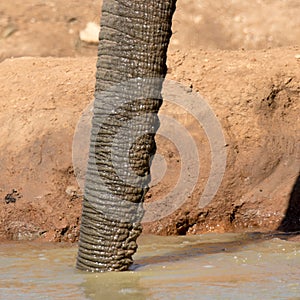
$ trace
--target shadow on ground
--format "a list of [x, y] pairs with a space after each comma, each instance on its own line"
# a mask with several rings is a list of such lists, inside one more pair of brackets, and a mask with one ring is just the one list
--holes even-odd
[[279, 227], [278, 228], [279, 231], [288, 232], [294, 232], [299, 231], [300, 233], [300, 172], [299, 175], [292, 189], [289, 202], [288, 207], [286, 211], [286, 214]]

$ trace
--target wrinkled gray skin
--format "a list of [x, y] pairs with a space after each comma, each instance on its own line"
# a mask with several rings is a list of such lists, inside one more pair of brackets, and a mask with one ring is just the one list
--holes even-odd
[[170, 37], [172, 17], [175, 10], [176, 0], [103, 0], [96, 80], [94, 110], [90, 143], [90, 151], [85, 186], [77, 265], [78, 269], [95, 272], [127, 270], [132, 263], [132, 256], [137, 248], [136, 240], [142, 230], [140, 222], [143, 216], [143, 202], [144, 196], [147, 191], [150, 178], [150, 164], [156, 149], [154, 138], [157, 129], [159, 125], [157, 113], [162, 103], [161, 94], [161, 86], [166, 73], [166, 55]]

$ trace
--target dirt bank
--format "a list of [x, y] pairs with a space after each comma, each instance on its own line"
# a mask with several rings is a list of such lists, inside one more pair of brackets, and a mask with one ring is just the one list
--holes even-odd
[[[300, 61], [298, 57], [300, 49], [296, 47], [257, 51], [214, 51], [194, 50], [187, 53], [179, 51], [169, 52], [169, 79], [185, 85], [185, 96], [198, 91], [219, 120], [225, 140], [226, 168], [216, 195], [206, 207], [199, 208], [198, 203], [208, 181], [213, 159], [209, 138], [215, 138], [204, 132], [204, 120], [197, 118], [173, 103], [171, 98], [166, 100], [160, 116], [167, 116], [183, 124], [196, 144], [198, 151], [186, 159], [195, 163], [199, 161], [200, 175], [186, 174], [197, 178], [192, 194], [187, 191], [179, 202], [177, 194], [170, 194], [178, 184], [183, 168], [182, 153], [189, 149], [181, 148], [163, 131], [158, 137], [158, 151], [164, 158], [167, 169], [165, 176], [152, 187], [146, 201], [151, 203], [167, 197], [177, 205], [172, 214], [154, 222], [144, 224], [145, 232], [164, 234], [189, 234], [211, 231], [266, 231], [276, 229], [284, 218], [294, 184], [299, 173], [300, 149], [299, 123]], [[0, 234], [2, 238], [19, 239], [42, 237], [48, 240], [77, 240], [81, 206], [81, 192], [75, 179], [72, 158], [72, 144], [75, 127], [85, 107], [91, 102], [93, 97], [95, 58], [22, 58], [6, 60], [0, 64], [1, 73], [0, 120], [2, 125], [0, 135], [1, 163], [0, 184]]]
[[[300, 41], [300, 6], [297, 0], [278, 1], [260, 0], [250, 2], [240, 0], [232, 1], [219, 0], [216, 4], [209, 1], [178, 0], [168, 58], [168, 78], [164, 105], [160, 113], [162, 124], [157, 140], [159, 154], [154, 162], [152, 187], [146, 198], [148, 211], [145, 216], [145, 232], [164, 234], [189, 234], [211, 231], [266, 231], [278, 228], [282, 230], [300, 230], [299, 145]], [[39, 237], [47, 241], [77, 240], [82, 192], [75, 177], [74, 170], [82, 177], [82, 170], [78, 170], [78, 157], [74, 153], [74, 147], [86, 155], [86, 143], [73, 145], [76, 124], [93, 98], [97, 46], [80, 40], [80, 33], [90, 21], [99, 24], [102, 0], [79, 2], [74, 0], [66, 1], [17, 0], [2, 2], [0, 9], [0, 152], [0, 237], [7, 239], [28, 239]], [[203, 209], [198, 204], [208, 203]]]

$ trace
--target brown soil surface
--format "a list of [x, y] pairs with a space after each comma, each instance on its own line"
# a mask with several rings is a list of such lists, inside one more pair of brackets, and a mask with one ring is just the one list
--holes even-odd
[[[155, 181], [163, 170], [158, 167], [154, 173], [154, 184], [147, 196], [146, 202], [153, 203], [163, 198], [176, 205], [172, 208], [174, 212], [160, 220], [143, 224], [145, 232], [160, 234], [191, 234], [212, 231], [267, 231], [279, 229], [287, 231], [300, 230], [300, 189], [299, 185], [300, 153], [300, 127], [299, 122], [300, 100], [300, 44], [300, 5], [297, 0], [277, 1], [220, 1], [216, 4], [206, 1], [179, 0], [174, 20], [174, 31], [168, 57], [168, 78], [184, 85], [186, 95], [198, 93], [211, 108], [221, 125], [225, 140], [222, 150], [227, 152], [226, 168], [221, 184], [211, 202], [203, 208], [199, 208], [199, 200], [206, 187], [214, 158], [209, 144], [210, 134], [206, 134], [202, 123], [190, 113], [167, 99], [161, 111], [161, 116], [166, 115], [183, 124], [196, 144], [198, 152], [186, 157], [190, 167], [199, 159], [200, 173], [194, 176], [197, 184], [178, 203], [176, 195], [171, 193], [179, 183], [183, 164], [182, 152], [189, 153], [188, 146], [179, 149], [171, 138], [162, 133], [157, 137], [158, 151], [165, 159], [166, 173], [160, 181]], [[80, 218], [82, 194], [76, 180], [72, 158], [72, 144], [76, 126], [85, 108], [93, 99], [97, 46], [80, 41], [79, 33], [89, 21], [99, 23], [100, 1], [88, 1], [79, 4], [75, 1], [4, 1], [0, 6], [0, 117], [0, 238], [19, 240], [38, 238], [48, 241], [77, 241]], [[201, 101], [199, 96], [194, 104], [196, 112]]]

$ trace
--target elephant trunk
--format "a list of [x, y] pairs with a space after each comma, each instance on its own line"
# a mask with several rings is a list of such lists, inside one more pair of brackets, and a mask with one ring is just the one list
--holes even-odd
[[154, 137], [159, 124], [157, 113], [162, 103], [161, 92], [163, 80], [166, 74], [166, 55], [170, 37], [172, 16], [175, 10], [175, 0], [104, 0], [102, 8], [101, 28], [99, 40], [94, 109], [90, 142], [90, 150], [86, 177], [77, 262], [77, 268], [89, 271], [96, 271], [127, 270], [132, 263], [132, 256], [137, 248], [136, 240], [142, 230], [140, 222], [143, 216], [143, 201], [150, 179], [150, 169], [151, 161], [156, 149]]

